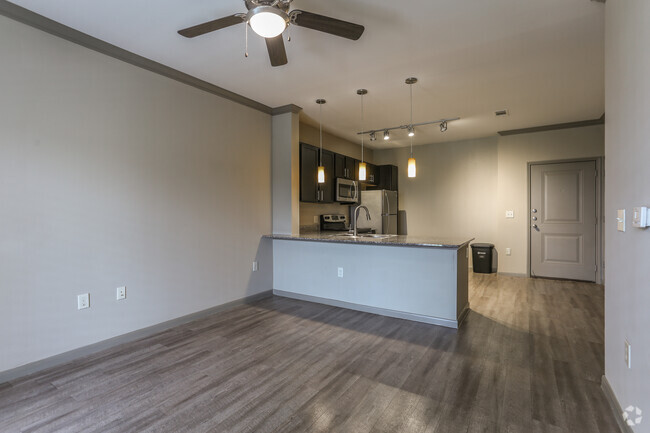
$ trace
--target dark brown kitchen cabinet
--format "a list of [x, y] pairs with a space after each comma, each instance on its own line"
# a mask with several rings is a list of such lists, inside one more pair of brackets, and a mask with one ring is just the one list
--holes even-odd
[[320, 197], [320, 202], [327, 203], [333, 203], [335, 200], [335, 178], [334, 174], [335, 158], [335, 153], [324, 150], [322, 152], [322, 162], [325, 172], [325, 183], [318, 185], [321, 192]]
[[379, 183], [380, 173], [379, 167], [375, 165], [370, 163], [366, 163], [366, 180], [360, 182], [368, 186], [375, 186]]
[[340, 178], [344, 178], [354, 180], [358, 180], [358, 161], [353, 158], [343, 155], [339, 154], [335, 154], [335, 177]]
[[319, 196], [319, 192], [317, 178], [318, 156], [318, 148], [301, 142], [300, 147], [300, 200], [304, 202], [318, 202]]
[[334, 184], [335, 180], [334, 171], [334, 153], [324, 150], [322, 152], [322, 160], [325, 171], [325, 183], [319, 185], [317, 177], [318, 175], [317, 171], [319, 163], [319, 148], [305, 143], [300, 143], [300, 200], [304, 202], [319, 202], [330, 203], [334, 201]]
[[398, 191], [398, 168], [393, 165], [383, 165], [378, 167], [379, 171], [379, 176], [378, 189], [383, 189], [393, 191]]

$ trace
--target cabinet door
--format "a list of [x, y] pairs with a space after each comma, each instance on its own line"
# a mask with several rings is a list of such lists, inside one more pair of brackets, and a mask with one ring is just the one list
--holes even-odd
[[301, 142], [300, 151], [300, 200], [304, 202], [317, 202], [319, 193], [317, 179], [318, 155], [318, 148], [302, 143]]
[[325, 184], [319, 184], [319, 188], [321, 192], [320, 201], [326, 203], [330, 203], [334, 202], [335, 182], [334, 170], [335, 164], [335, 153], [324, 150], [322, 152], [322, 161], [325, 171]]
[[397, 174], [397, 167], [393, 165], [383, 165], [379, 167], [379, 181], [378, 183], [379, 189], [384, 189], [394, 191], [398, 191]]
[[358, 161], [353, 158], [349, 157], [345, 157], [346, 163], [345, 161], [347, 171], [346, 176], [346, 178], [353, 180], [358, 180]]
[[335, 159], [334, 165], [335, 177], [338, 178], [343, 178], [347, 177], [346, 174], [347, 170], [346, 169], [346, 157], [343, 155], [338, 154], [334, 154], [334, 161]]
[[380, 179], [379, 173], [378, 166], [377, 166], [373, 164], [367, 164], [367, 183], [373, 185], [377, 185], [379, 182], [379, 177]]

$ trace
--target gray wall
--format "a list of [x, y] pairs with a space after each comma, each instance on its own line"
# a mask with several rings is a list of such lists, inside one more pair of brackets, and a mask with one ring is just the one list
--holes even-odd
[[[634, 429], [636, 433], [650, 432], [650, 419], [647, 414], [650, 409], [650, 341], [648, 334], [650, 327], [650, 268], [648, 264], [648, 249], [650, 245], [650, 229], [632, 228], [630, 214], [633, 206], [650, 206], [650, 172], [648, 165], [650, 158], [650, 97], [650, 52], [647, 45], [650, 40], [650, 3], [646, 0], [615, 1], [606, 3], [606, 140], [605, 215], [606, 220], [605, 237], [606, 252], [605, 295], [605, 339], [606, 349], [605, 364], [606, 376], [622, 406], [635, 405], [645, 411], [643, 423]], [[616, 230], [616, 209], [627, 209], [627, 231], [623, 233]], [[624, 341], [627, 337], [632, 346], [632, 368], [628, 370], [624, 362]]]
[[[396, 164], [399, 168], [399, 209], [406, 210], [408, 233], [413, 235], [450, 236], [464, 238], [476, 238], [475, 242], [487, 242], [494, 243], [498, 252], [499, 272], [518, 274], [527, 274], [528, 225], [527, 212], [527, 163], [533, 161], [543, 161], [602, 156], [604, 152], [604, 127], [596, 126], [499, 137], [433, 144], [414, 147], [414, 153], [417, 163], [417, 178], [408, 178], [406, 165], [410, 150], [406, 148], [374, 151], [374, 159], [376, 164]], [[505, 219], [505, 210], [515, 210], [515, 219]], [[505, 248], [511, 248], [512, 256], [505, 256]]]
[[[0, 16], [0, 95], [0, 296], [0, 372], [76, 348], [270, 289], [272, 266], [269, 243], [260, 243], [260, 236], [271, 231], [270, 168], [271, 123], [270, 116], [94, 52]], [[76, 295], [90, 291], [91, 308], [77, 311]], [[115, 289], [127, 285], [127, 300], [115, 301]], [[251, 274], [251, 262], [258, 256], [261, 271]]]

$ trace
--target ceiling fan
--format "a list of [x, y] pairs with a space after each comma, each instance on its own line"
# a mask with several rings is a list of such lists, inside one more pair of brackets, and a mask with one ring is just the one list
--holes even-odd
[[282, 34], [289, 25], [294, 25], [320, 31], [353, 40], [358, 40], [364, 32], [363, 26], [329, 17], [296, 9], [289, 11], [292, 0], [244, 0], [248, 12], [236, 14], [210, 21], [177, 31], [180, 35], [191, 38], [224, 28], [243, 23], [250, 25], [254, 32], [265, 38], [272, 66], [280, 66], [288, 63]]

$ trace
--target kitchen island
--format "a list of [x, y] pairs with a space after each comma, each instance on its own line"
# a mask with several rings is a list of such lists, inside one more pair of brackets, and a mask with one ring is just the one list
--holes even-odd
[[472, 239], [467, 240], [405, 236], [352, 236], [313, 233], [297, 235], [269, 235], [264, 237], [273, 239], [273, 291], [275, 295], [320, 303], [394, 317], [419, 321], [458, 329], [469, 309], [468, 296], [468, 246]]

